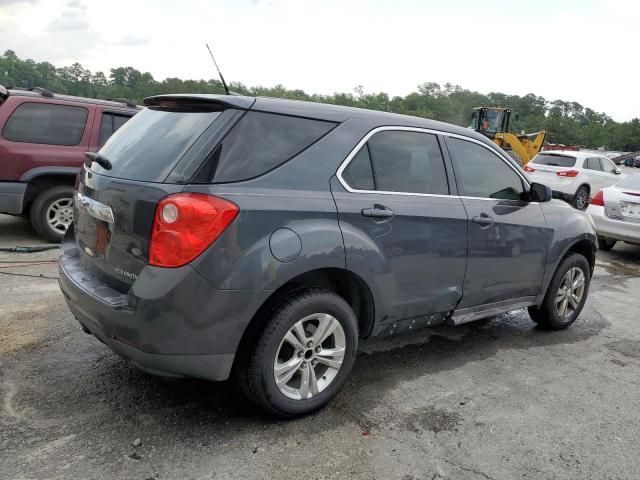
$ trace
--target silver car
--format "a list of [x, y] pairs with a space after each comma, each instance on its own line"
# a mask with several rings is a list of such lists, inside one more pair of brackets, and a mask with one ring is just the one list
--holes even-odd
[[611, 250], [617, 241], [623, 241], [631, 244], [640, 245], [640, 175], [636, 174], [628, 177], [614, 185], [598, 191], [591, 201], [587, 213], [593, 218], [597, 231], [600, 250]]

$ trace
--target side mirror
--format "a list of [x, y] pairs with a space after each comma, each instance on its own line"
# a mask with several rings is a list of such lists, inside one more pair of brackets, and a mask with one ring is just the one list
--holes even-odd
[[622, 173], [622, 172], [619, 168], [615, 168], [613, 172], [614, 173], [617, 175], [623, 174]]
[[549, 202], [552, 198], [552, 192], [551, 188], [545, 185], [538, 183], [533, 182], [530, 186], [528, 198], [530, 202]]

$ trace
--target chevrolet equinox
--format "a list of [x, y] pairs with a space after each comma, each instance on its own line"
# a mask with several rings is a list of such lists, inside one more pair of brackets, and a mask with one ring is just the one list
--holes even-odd
[[576, 320], [586, 300], [598, 245], [593, 225], [587, 215], [552, 197], [550, 188], [529, 181], [521, 169], [494, 143], [471, 130], [426, 119], [346, 107], [278, 99], [212, 95], [163, 95], [145, 99], [146, 108], [118, 130], [97, 153], [88, 153], [75, 187], [73, 221], [64, 238], [60, 259], [60, 285], [70, 309], [85, 330], [143, 370], [162, 375], [197, 377], [216, 381], [234, 377], [248, 397], [269, 414], [285, 418], [302, 415], [324, 406], [345, 385], [356, 357], [359, 339], [390, 335], [444, 323], [457, 325], [524, 307], [540, 328], [563, 329]]

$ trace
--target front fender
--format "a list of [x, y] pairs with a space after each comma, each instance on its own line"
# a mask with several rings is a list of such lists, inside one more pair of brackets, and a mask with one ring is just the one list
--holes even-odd
[[538, 305], [542, 302], [552, 278], [556, 271], [559, 264], [569, 251], [587, 243], [590, 247], [591, 258], [587, 258], [593, 270], [597, 248], [597, 235], [591, 219], [587, 214], [578, 210], [559, 200], [554, 200], [550, 202], [541, 204], [548, 225], [553, 233], [549, 241], [544, 277], [538, 297]]

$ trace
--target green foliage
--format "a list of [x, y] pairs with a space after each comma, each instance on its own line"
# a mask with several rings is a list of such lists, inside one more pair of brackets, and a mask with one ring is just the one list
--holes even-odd
[[[520, 116], [516, 122], [512, 116], [512, 129], [516, 132], [524, 131], [528, 133], [545, 129], [548, 133], [547, 141], [571, 145], [575, 144], [591, 148], [603, 147], [613, 150], [640, 151], [640, 119], [619, 123], [603, 113], [596, 112], [577, 103], [558, 100], [550, 101], [530, 93], [522, 97], [495, 92], [484, 94], [464, 89], [457, 85], [426, 82], [418, 86], [416, 91], [402, 97], [390, 97], [385, 93], [366, 93], [360, 84], [352, 93], [336, 93], [332, 95], [308, 94], [300, 89], [290, 90], [281, 85], [273, 87], [249, 87], [237, 82], [231, 82], [230, 89], [244, 95], [278, 97], [358, 107], [424, 117], [467, 126], [472, 108], [478, 106], [509, 107]], [[102, 72], [93, 73], [79, 64], [58, 68], [47, 62], [37, 63], [30, 59], [22, 60], [10, 49], [0, 56], [0, 85], [21, 87], [43, 87], [55, 92], [97, 98], [124, 98], [140, 103], [146, 96], [170, 93], [225, 93], [219, 80], [184, 80], [177, 78], [168, 78], [157, 82], [149, 72], [143, 73], [130, 66], [111, 69], [108, 77]]]

